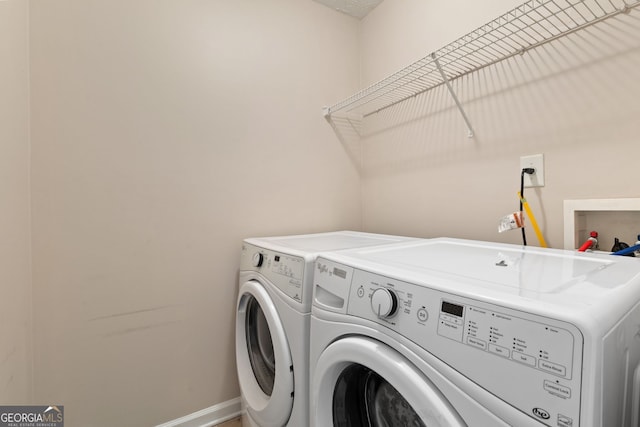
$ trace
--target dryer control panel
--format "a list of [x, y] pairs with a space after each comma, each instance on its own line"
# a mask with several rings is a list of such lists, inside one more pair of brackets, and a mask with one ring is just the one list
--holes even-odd
[[345, 280], [339, 285], [340, 277], [316, 274], [316, 288], [327, 290], [346, 302], [344, 313], [371, 321], [404, 337], [432, 354], [477, 384], [544, 425], [556, 427], [579, 427], [583, 338], [579, 330], [572, 324], [499, 305], [465, 297], [440, 290], [438, 286], [417, 285], [320, 259], [329, 270], [336, 269], [347, 272], [346, 278], [351, 278], [350, 283]]
[[285, 294], [297, 302], [302, 302], [304, 289], [303, 284], [305, 261], [302, 257], [295, 256], [274, 251], [258, 247], [250, 244], [244, 243], [242, 247], [240, 269], [256, 271], [262, 275]]

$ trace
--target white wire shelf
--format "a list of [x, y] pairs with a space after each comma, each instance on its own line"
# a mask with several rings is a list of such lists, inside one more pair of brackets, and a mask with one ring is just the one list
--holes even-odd
[[450, 81], [514, 56], [523, 54], [529, 50], [617, 15], [630, 12], [634, 8], [640, 5], [640, 0], [530, 0], [516, 8], [417, 61], [390, 76], [331, 106], [324, 109], [325, 118], [332, 124], [332, 115], [338, 113], [342, 116], [361, 119], [402, 102], [441, 85], [446, 85], [460, 110], [469, 129], [469, 136], [473, 136], [473, 130], [469, 121], [449, 82]]

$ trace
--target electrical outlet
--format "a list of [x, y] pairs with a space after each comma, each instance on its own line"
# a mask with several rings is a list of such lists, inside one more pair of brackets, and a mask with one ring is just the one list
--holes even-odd
[[541, 187], [545, 185], [544, 176], [544, 161], [543, 154], [536, 154], [538, 155], [522, 156], [520, 159], [520, 171], [525, 168], [535, 168], [535, 174], [524, 174], [524, 187]]

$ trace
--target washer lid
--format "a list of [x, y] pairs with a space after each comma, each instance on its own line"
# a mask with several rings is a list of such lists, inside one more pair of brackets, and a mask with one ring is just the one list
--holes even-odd
[[512, 301], [514, 297], [539, 300], [567, 305], [573, 304], [595, 306], [600, 305], [606, 300], [621, 307], [640, 297], [640, 262], [634, 258], [580, 252], [446, 238], [438, 238], [386, 246], [329, 253], [324, 253], [322, 257], [350, 266], [403, 280], [475, 297], [490, 297], [495, 300]]
[[[548, 252], [530, 251], [520, 247], [497, 246], [489, 243], [441, 240], [425, 242], [407, 247], [373, 250], [369, 252], [369, 257], [374, 260], [378, 260], [415, 269], [437, 271], [475, 280], [483, 281], [507, 287], [521, 289], [533, 289], [539, 292], [548, 293], [559, 292], [578, 281], [589, 279], [598, 281], [598, 273], [615, 264], [616, 258], [591, 258], [570, 252]], [[615, 286], [622, 282], [626, 282], [639, 272], [629, 269], [620, 271], [615, 283], [609, 276], [601, 285], [607, 287]]]
[[367, 247], [397, 243], [409, 240], [416, 240], [413, 238], [399, 236], [376, 234], [351, 231], [339, 231], [313, 234], [245, 239], [248, 243], [274, 250], [286, 252], [291, 249], [305, 253], [311, 254], [326, 251], [331, 251], [355, 248]]

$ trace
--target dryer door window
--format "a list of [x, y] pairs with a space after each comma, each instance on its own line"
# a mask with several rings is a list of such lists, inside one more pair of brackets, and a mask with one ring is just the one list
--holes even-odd
[[236, 316], [236, 359], [238, 376], [243, 402], [252, 419], [262, 426], [282, 426], [286, 424], [293, 410], [294, 388], [294, 375], [292, 359], [286, 334], [277, 309], [265, 286], [257, 280], [249, 280], [240, 287]]
[[257, 381], [261, 389], [266, 395], [271, 396], [273, 389], [275, 378], [275, 358], [272, 339], [268, 323], [260, 306], [255, 298], [250, 297], [247, 303], [245, 329], [247, 349], [252, 370]]

